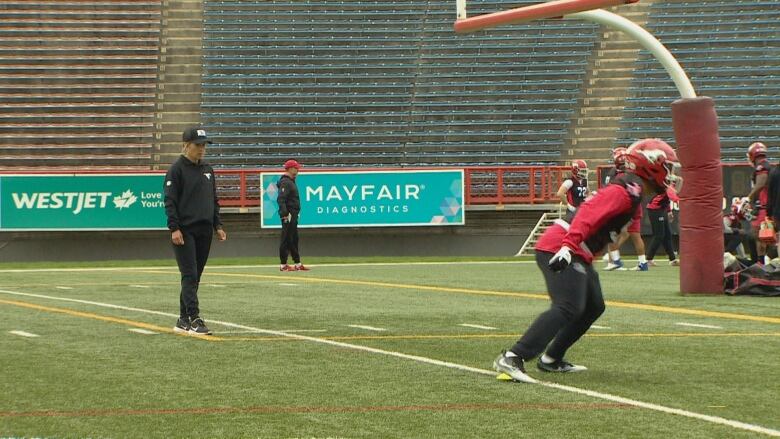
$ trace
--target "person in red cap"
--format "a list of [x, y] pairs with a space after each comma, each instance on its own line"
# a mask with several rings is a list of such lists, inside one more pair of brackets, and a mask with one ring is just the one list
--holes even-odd
[[[282, 232], [280, 246], [280, 271], [307, 271], [310, 270], [301, 263], [300, 256], [298, 249], [298, 218], [300, 211], [300, 203], [299, 192], [295, 180], [301, 166], [296, 160], [289, 160], [284, 163], [285, 173], [277, 183], [278, 192], [277, 201], [279, 208], [279, 213], [282, 223]], [[295, 266], [288, 265], [288, 256], [292, 256]]]

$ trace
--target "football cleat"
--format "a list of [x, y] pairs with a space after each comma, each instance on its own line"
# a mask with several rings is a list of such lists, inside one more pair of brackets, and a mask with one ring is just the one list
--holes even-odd
[[618, 260], [612, 262], [608, 264], [605, 268], [606, 271], [622, 271], [626, 270], [624, 267], [624, 262], [623, 264], [622, 260], [618, 259]]
[[545, 372], [562, 373], [573, 373], [585, 371], [587, 370], [587, 367], [578, 365], [571, 364], [565, 360], [559, 360], [552, 363], [546, 363], [542, 362], [540, 358], [537, 362], [537, 368], [541, 371]]
[[507, 358], [505, 349], [494, 361], [493, 366], [495, 370], [501, 374], [505, 374], [511, 377], [514, 381], [534, 384], [538, 382], [528, 375], [526, 373], [523, 360], [520, 356], [508, 357]]

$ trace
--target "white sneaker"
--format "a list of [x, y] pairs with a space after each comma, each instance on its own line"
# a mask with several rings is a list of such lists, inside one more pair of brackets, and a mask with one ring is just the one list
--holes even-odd
[[525, 370], [523, 359], [518, 356], [510, 357], [506, 357], [506, 351], [502, 351], [502, 353], [495, 359], [493, 364], [494, 368], [497, 372], [507, 374], [515, 381], [533, 384], [537, 383], [537, 381], [528, 375]]

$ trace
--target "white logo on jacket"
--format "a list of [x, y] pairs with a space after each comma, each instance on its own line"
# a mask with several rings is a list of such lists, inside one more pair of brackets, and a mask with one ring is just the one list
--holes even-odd
[[210, 180], [211, 178], [211, 173], [206, 173], [202, 174], [207, 177], [206, 178]]

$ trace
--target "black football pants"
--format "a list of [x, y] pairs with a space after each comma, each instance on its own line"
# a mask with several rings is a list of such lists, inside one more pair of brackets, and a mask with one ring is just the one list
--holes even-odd
[[660, 209], [655, 210], [647, 209], [648, 215], [652, 227], [653, 237], [646, 254], [647, 260], [653, 260], [658, 249], [663, 246], [670, 261], [676, 260], [676, 257], [673, 246], [673, 240], [671, 228], [669, 221], [669, 216], [666, 210]]
[[511, 350], [525, 360], [531, 359], [546, 351], [547, 355], [557, 360], [563, 359], [567, 351], [590, 327], [604, 312], [605, 306], [598, 274], [590, 264], [586, 264], [579, 258], [575, 256], [567, 268], [558, 273], [553, 272], [548, 264], [553, 255], [546, 252], [536, 251], [536, 263], [543, 274], [552, 304], [548, 310], [539, 315]]

